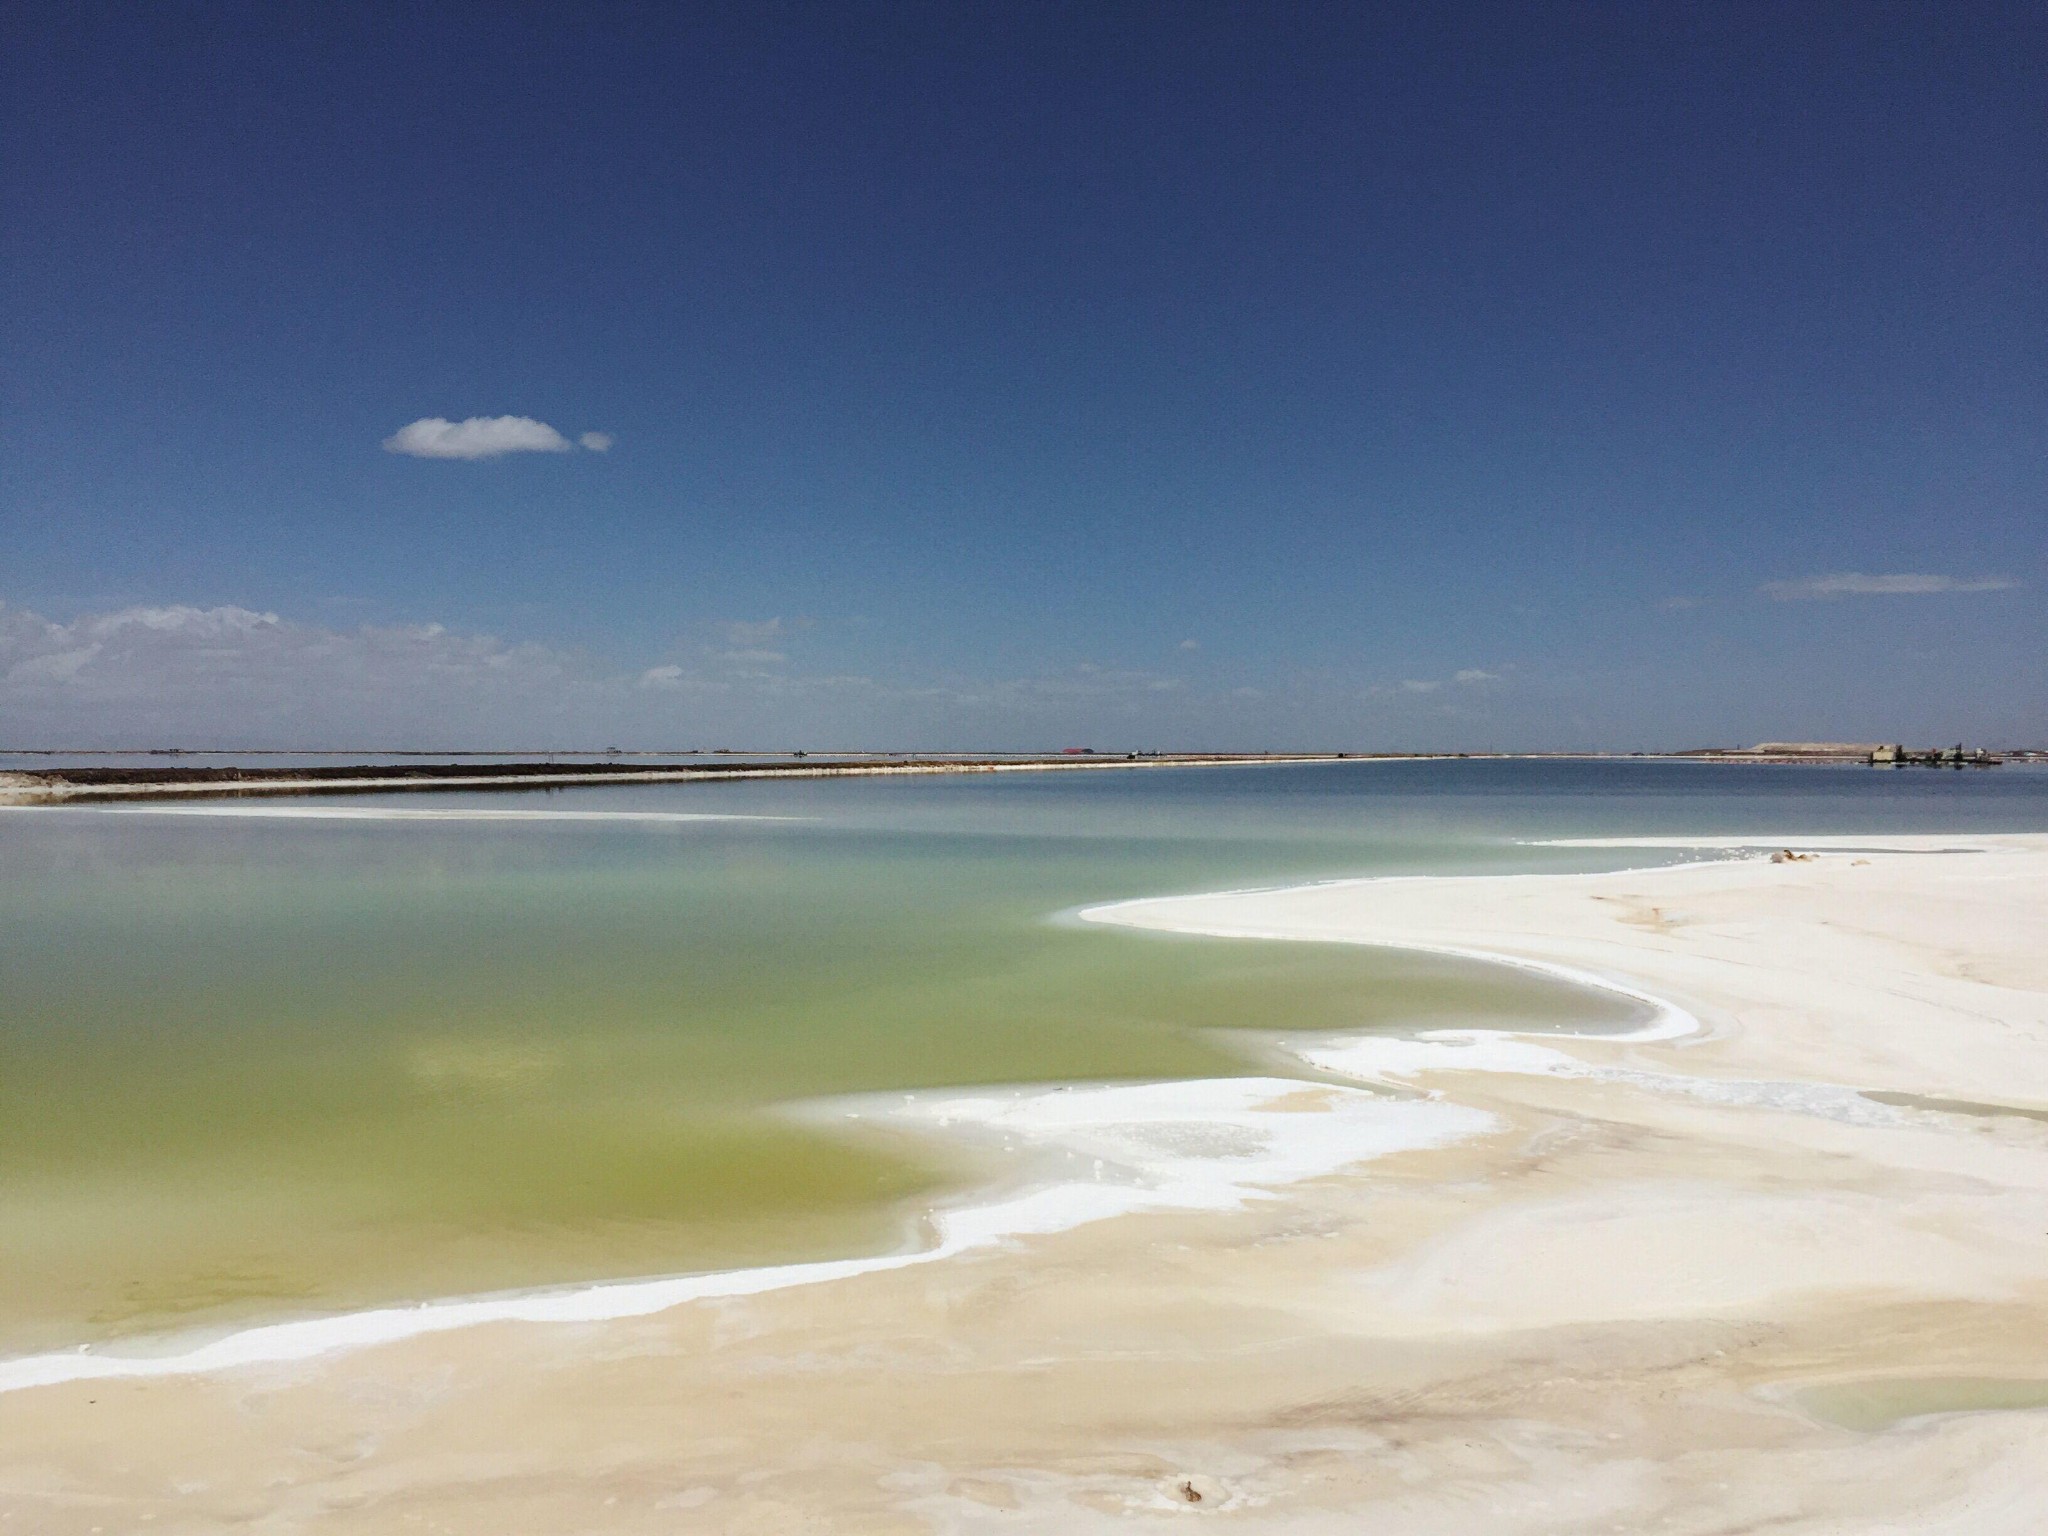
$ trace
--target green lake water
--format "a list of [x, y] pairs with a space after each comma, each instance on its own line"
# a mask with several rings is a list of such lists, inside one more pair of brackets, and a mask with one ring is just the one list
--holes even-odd
[[2018, 1378], [1949, 1377], [1870, 1378], [1817, 1385], [1798, 1392], [1796, 1402], [1815, 1417], [1860, 1433], [1880, 1432], [1907, 1420], [1930, 1415], [1970, 1412], [2048, 1409], [2048, 1381]]
[[772, 1113], [772, 1105], [823, 1094], [944, 1084], [1222, 1075], [1257, 1070], [1231, 1039], [1240, 1030], [1623, 1027], [1630, 1005], [1514, 971], [1361, 947], [1161, 938], [1065, 921], [1074, 906], [1126, 897], [1355, 874], [1592, 868], [1670, 856], [1526, 847], [1517, 838], [1687, 831], [2017, 830], [2048, 827], [2048, 778], [1656, 766], [1479, 763], [1179, 770], [946, 779], [598, 788], [548, 794], [408, 795], [293, 804], [366, 808], [691, 811], [787, 819], [669, 822], [293, 820], [60, 809], [0, 814], [0, 1356], [125, 1335], [411, 1298], [867, 1251], [901, 1241], [905, 1212], [974, 1176], [944, 1152], [838, 1141]]

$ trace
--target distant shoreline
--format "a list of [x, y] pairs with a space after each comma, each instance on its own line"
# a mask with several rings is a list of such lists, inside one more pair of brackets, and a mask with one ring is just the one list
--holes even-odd
[[[723, 761], [649, 763], [623, 760], [668, 754], [621, 753], [592, 760], [468, 761], [499, 756], [481, 752], [395, 752], [364, 755], [440, 759], [402, 764], [370, 763], [310, 766], [68, 766], [0, 771], [0, 807], [166, 797], [238, 797], [551, 788], [626, 783], [714, 782], [741, 779], [948, 775], [969, 773], [1325, 763], [1464, 760], [1670, 762], [1821, 766], [1867, 765], [1856, 757], [1709, 749], [1671, 753], [1360, 752], [1356, 753], [1134, 753], [1084, 751], [1054, 755], [841, 753], [831, 755], [710, 753]], [[0, 757], [224, 756], [282, 758], [331, 755], [309, 750], [134, 752], [100, 749], [91, 751], [21, 750]]]
[[669, 783], [747, 779], [888, 776], [1180, 766], [1216, 766], [1338, 761], [1337, 754], [1089, 754], [1049, 757], [792, 758], [788, 760], [646, 765], [621, 762], [426, 763], [398, 766], [370, 764], [297, 768], [183, 767], [72, 767], [0, 773], [0, 803], [17, 805], [170, 796], [260, 796], [377, 793], [444, 790], [508, 790], [627, 783]]

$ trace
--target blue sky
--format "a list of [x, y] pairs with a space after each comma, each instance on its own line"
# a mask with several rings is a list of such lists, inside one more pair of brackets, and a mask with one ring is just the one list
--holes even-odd
[[[2032, 5], [522, 4], [20, 4], [5, 11], [5, 423], [0, 425], [0, 745], [291, 745], [1672, 747], [1785, 736], [2020, 741], [2048, 736], [2048, 155], [2048, 20]], [[411, 447], [545, 445], [483, 457], [417, 457]]]

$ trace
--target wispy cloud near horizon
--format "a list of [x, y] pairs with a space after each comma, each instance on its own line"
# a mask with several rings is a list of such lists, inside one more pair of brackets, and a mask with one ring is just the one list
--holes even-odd
[[1440, 678], [1406, 679], [1397, 684], [1376, 684], [1366, 688], [1359, 697], [1368, 700], [1388, 697], [1432, 695], [1452, 685], [1462, 689], [1473, 689], [1506, 682], [1506, 672], [1476, 667], [1468, 667], [1454, 671], [1448, 679]]
[[[1207, 668], [1148, 667], [1158, 643], [1143, 637], [1095, 662], [1023, 657], [998, 672], [971, 657], [897, 656], [846, 621], [788, 616], [684, 619], [669, 641], [588, 649], [546, 634], [494, 635], [454, 623], [338, 620], [250, 606], [154, 602], [50, 617], [0, 601], [0, 749], [281, 748], [344, 750], [531, 750], [612, 745], [681, 750], [730, 747], [1043, 750], [1081, 742], [1101, 748], [1491, 749], [1503, 744], [1537, 750], [1653, 745], [1613, 671], [1588, 675], [1453, 654], [1371, 682], [1324, 669], [1230, 667], [1223, 678], [1181, 677]], [[1862, 697], [1833, 675], [1795, 696], [1759, 687], [1753, 700], [1710, 700], [1717, 712], [1677, 744], [1740, 743], [1789, 734], [1847, 740], [1857, 718], [1891, 718], [1881, 696]], [[2013, 702], [1995, 740], [2032, 743], [2041, 718], [2038, 670], [2023, 662], [2007, 669]], [[1907, 740], [1989, 736], [1946, 714], [1902, 718], [1888, 733]], [[1980, 615], [1994, 634], [2028, 638], [1991, 604]]]
[[235, 606], [137, 606], [56, 623], [25, 609], [0, 604], [0, 714], [22, 738], [69, 744], [113, 740], [185, 744], [212, 740], [278, 741], [352, 735], [360, 739], [429, 739], [473, 722], [560, 718], [612, 684], [606, 670], [555, 648], [457, 632], [435, 623], [329, 628]]
[[1795, 581], [1774, 581], [1763, 584], [1758, 591], [1776, 601], [1823, 600], [1846, 596], [1976, 593], [2010, 590], [2018, 586], [2017, 581], [2001, 576], [1966, 578], [1949, 575], [1916, 573], [1876, 574], [1841, 572]]
[[[578, 446], [552, 426], [531, 417], [510, 416], [472, 417], [456, 423], [441, 417], [421, 418], [400, 429], [381, 444], [387, 452], [420, 458], [448, 460], [479, 460], [526, 452], [571, 453]], [[594, 431], [582, 434], [578, 441], [588, 451], [603, 453], [610, 449], [614, 441], [609, 434]]]

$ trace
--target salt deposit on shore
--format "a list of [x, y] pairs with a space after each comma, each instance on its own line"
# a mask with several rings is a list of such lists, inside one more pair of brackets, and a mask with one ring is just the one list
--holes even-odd
[[2048, 1108], [2048, 837], [1792, 839], [1813, 861], [1733, 860], [1611, 874], [1370, 881], [1122, 904], [1090, 918], [1184, 932], [1392, 944], [1485, 955], [1619, 986], [1664, 1005], [1657, 1027], [1618, 1037], [1293, 1040], [1306, 1063], [1418, 1097], [1398, 1102], [1339, 1085], [1266, 1082], [923, 1094], [828, 1109], [1011, 1147], [1038, 1175], [991, 1237], [860, 1265], [821, 1284], [704, 1292], [693, 1304], [548, 1328], [505, 1319], [324, 1357], [157, 1378], [61, 1382], [0, 1397], [0, 1512], [39, 1532], [269, 1522], [323, 1533], [436, 1525], [456, 1531], [1114, 1531], [1196, 1513], [1250, 1530], [1365, 1533], [1790, 1532], [2033, 1532], [2048, 1482], [2048, 1412], [2027, 1408], [2048, 1376], [2048, 1125], [2013, 1111]]
[[1489, 1114], [1450, 1104], [1387, 1100], [1359, 1090], [1313, 1086], [1292, 1080], [1249, 1077], [1126, 1085], [1077, 1085], [863, 1096], [792, 1107], [804, 1118], [827, 1125], [897, 1128], [1011, 1154], [1016, 1176], [994, 1198], [968, 1199], [930, 1214], [929, 1231], [898, 1253], [389, 1307], [248, 1328], [203, 1341], [159, 1340], [155, 1349], [82, 1350], [0, 1361], [0, 1394], [75, 1381], [178, 1376], [292, 1362], [491, 1323], [588, 1323], [650, 1315], [689, 1302], [759, 1294], [945, 1259], [1017, 1238], [1044, 1235], [1136, 1211], [1226, 1211], [1295, 1183], [1393, 1153], [1442, 1145], [1492, 1128]]

